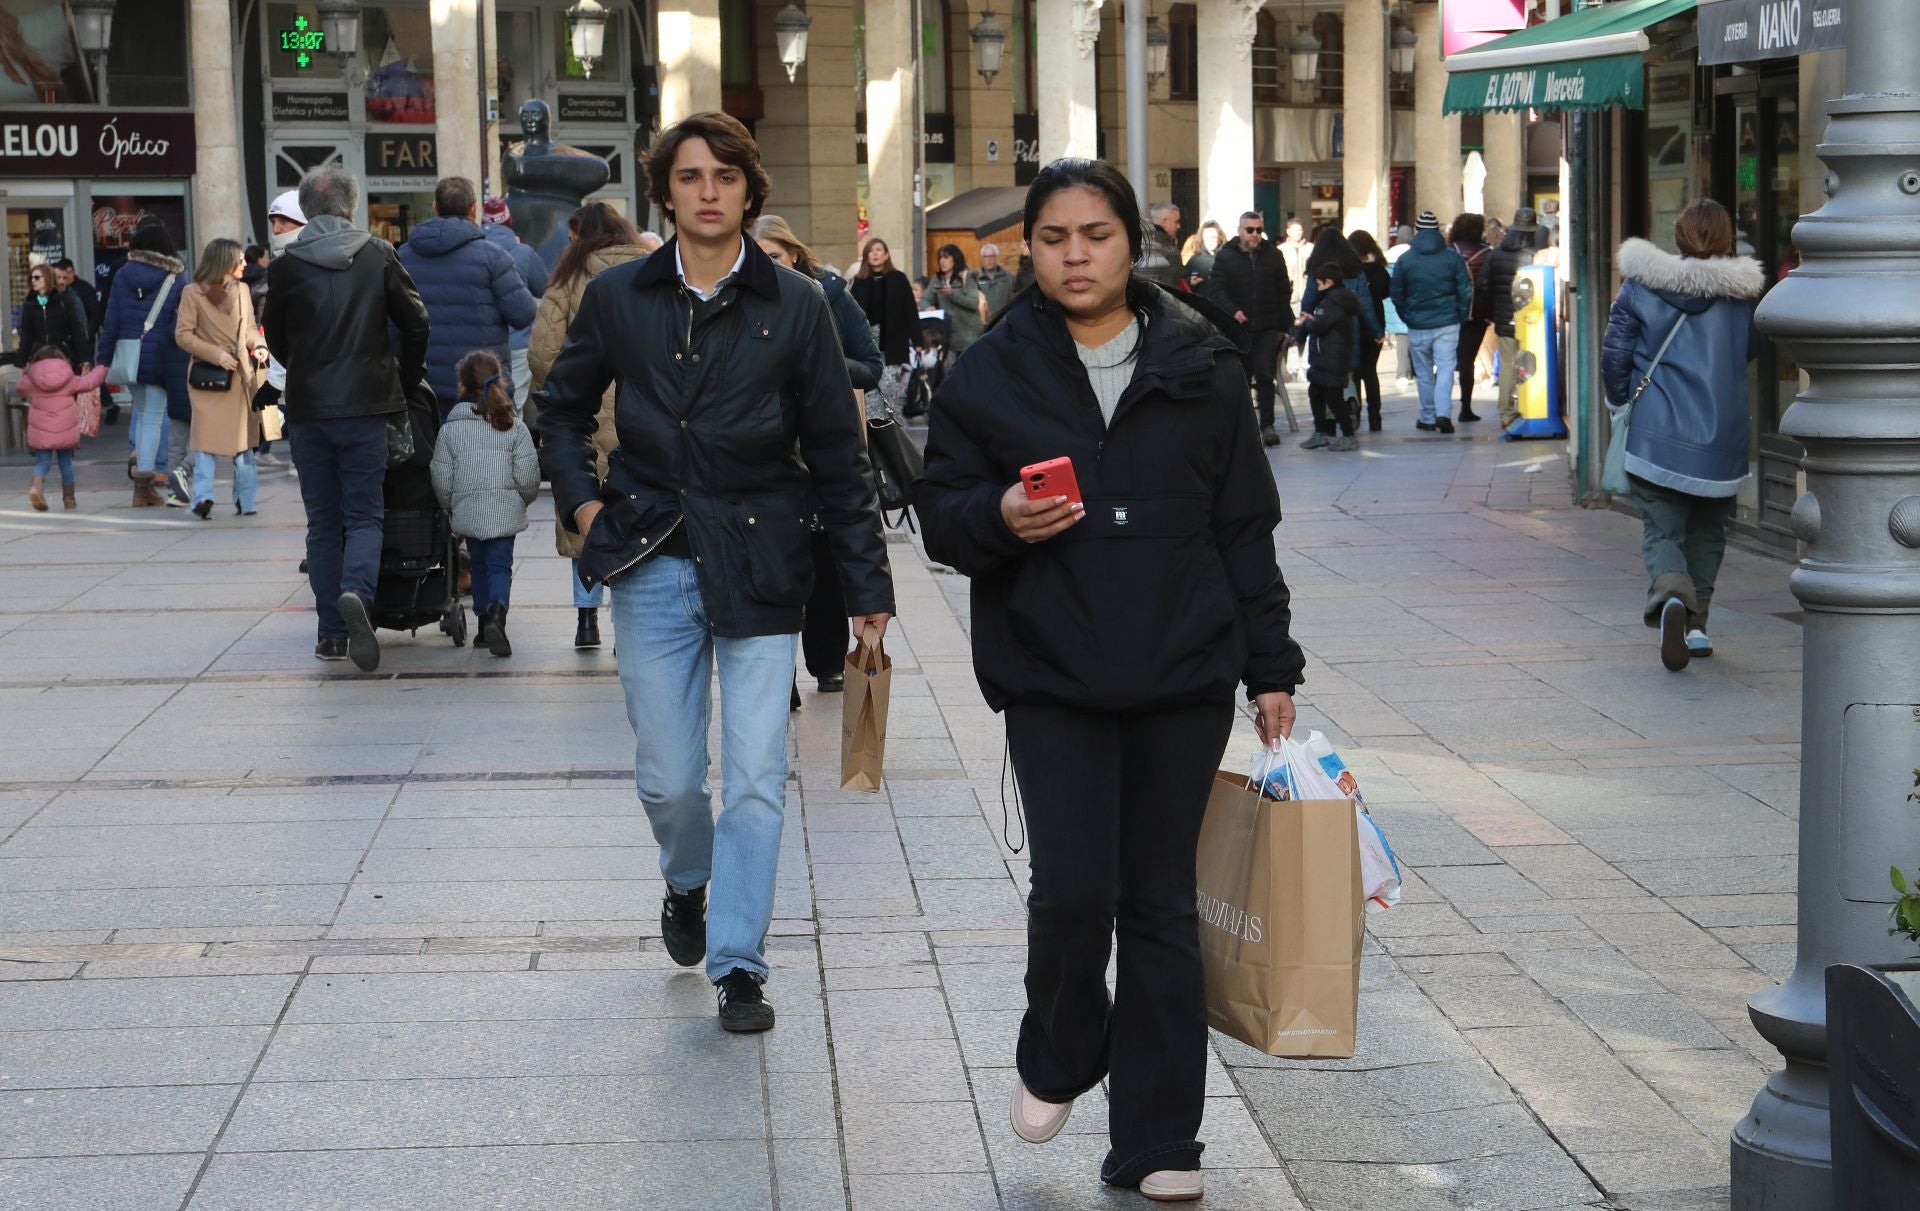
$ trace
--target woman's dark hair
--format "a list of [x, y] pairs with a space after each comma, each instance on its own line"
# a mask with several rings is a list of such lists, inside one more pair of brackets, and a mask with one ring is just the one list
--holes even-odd
[[703, 139], [718, 160], [741, 171], [746, 180], [748, 197], [742, 225], [750, 225], [761, 213], [772, 191], [772, 180], [761, 164], [760, 151], [751, 133], [738, 119], [722, 112], [703, 112], [691, 115], [667, 128], [645, 153], [644, 167], [648, 184], [648, 198], [659, 208], [670, 212], [670, 188], [673, 163], [682, 144], [693, 138]]
[[515, 410], [499, 359], [491, 351], [477, 350], [463, 357], [457, 367], [457, 381], [461, 399], [471, 402], [477, 412], [497, 431], [505, 432], [511, 429], [515, 420]]
[[957, 278], [964, 276], [968, 268], [968, 263], [964, 253], [957, 245], [949, 243], [938, 247], [936, 259], [936, 270], [938, 266], [938, 258], [943, 257], [951, 258], [952, 266], [951, 275]]
[[1358, 256], [1349, 241], [1335, 227], [1327, 227], [1318, 234], [1307, 260], [1306, 268], [1310, 275], [1323, 268], [1331, 268], [1334, 280], [1343, 281], [1358, 276], [1362, 272]]
[[568, 225], [571, 239], [558, 257], [550, 278], [549, 287], [562, 288], [586, 273], [589, 257], [611, 246], [637, 244], [640, 234], [631, 221], [605, 202], [590, 202], [580, 207], [570, 216]]
[[1376, 239], [1370, 232], [1364, 229], [1357, 229], [1349, 234], [1348, 241], [1356, 255], [1363, 260], [1370, 260], [1384, 263], [1385, 256]]
[[257, 244], [248, 244], [244, 251], [244, 259], [247, 264], [252, 265], [267, 255], [269, 250], [264, 246]]
[[1040, 212], [1055, 193], [1072, 188], [1089, 188], [1103, 195], [1127, 234], [1130, 261], [1138, 261], [1143, 247], [1143, 221], [1139, 212], [1131, 184], [1120, 170], [1101, 160], [1068, 157], [1056, 160], [1041, 169], [1029, 188], [1024, 205], [1022, 238], [1030, 242]]
[[1466, 212], [1457, 216], [1451, 225], [1446, 237], [1450, 243], [1484, 244], [1485, 226], [1484, 216], [1478, 213]]
[[870, 262], [870, 251], [877, 243], [886, 254], [886, 263], [884, 268], [878, 271], [881, 274], [897, 271], [892, 261], [890, 247], [885, 240], [877, 236], [870, 238], [862, 245], [859, 264], [855, 273], [855, 279], [867, 279], [877, 276]]
[[163, 222], [159, 218], [149, 217], [138, 221], [129, 240], [129, 249], [136, 251], [143, 251], [177, 259], [177, 249]]

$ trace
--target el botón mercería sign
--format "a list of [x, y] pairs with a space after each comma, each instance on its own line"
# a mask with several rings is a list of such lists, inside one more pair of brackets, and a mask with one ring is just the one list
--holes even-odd
[[193, 114], [189, 111], [153, 111], [118, 113], [33, 110], [0, 110], [0, 177], [158, 176], [183, 177], [192, 175], [196, 165]]
[[1644, 107], [1644, 67], [1640, 55], [1629, 54], [1540, 65], [1459, 73], [1449, 77], [1444, 108], [1447, 113], [1469, 113], [1538, 110], [1590, 110], [1617, 107], [1636, 109]]

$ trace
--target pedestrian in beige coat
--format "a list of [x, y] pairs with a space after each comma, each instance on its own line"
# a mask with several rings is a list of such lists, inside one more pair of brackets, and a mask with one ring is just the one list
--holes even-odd
[[257, 480], [254, 452], [261, 442], [261, 419], [251, 408], [252, 397], [263, 376], [267, 353], [252, 307], [250, 293], [240, 281], [244, 266], [242, 245], [230, 239], [214, 239], [203, 252], [192, 283], [183, 290], [174, 334], [176, 343], [198, 365], [230, 372], [230, 384], [225, 391], [189, 386], [193, 415], [189, 446], [194, 458], [192, 509], [204, 521], [212, 513], [216, 457], [233, 459], [236, 514], [254, 515]]
[[[593, 202], [582, 207], [569, 218], [571, 240], [555, 264], [533, 326], [529, 354], [532, 388], [539, 391], [563, 346], [588, 284], [601, 272], [649, 254], [640, 244], [640, 232], [621, 214], [605, 203]], [[575, 646], [581, 650], [600, 647], [597, 612], [604, 592], [600, 586], [589, 592], [580, 582], [576, 562], [573, 569], [573, 596], [578, 615]], [[617, 444], [614, 421], [615, 387], [609, 387], [602, 397], [594, 443], [598, 453], [597, 472], [604, 481], [608, 459]], [[577, 561], [584, 540], [555, 520], [557, 553]]]

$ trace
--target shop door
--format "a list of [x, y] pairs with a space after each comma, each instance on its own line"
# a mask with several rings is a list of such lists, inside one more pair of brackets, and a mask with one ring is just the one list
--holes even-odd
[[71, 197], [22, 195], [9, 190], [0, 199], [0, 229], [5, 231], [5, 255], [0, 260], [0, 298], [6, 310], [6, 348], [12, 349], [16, 344], [19, 310], [28, 290], [30, 266], [75, 256], [76, 250], [71, 212]]

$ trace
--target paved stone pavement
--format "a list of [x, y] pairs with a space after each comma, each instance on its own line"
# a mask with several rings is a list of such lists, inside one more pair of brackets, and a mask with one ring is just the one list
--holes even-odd
[[[539, 524], [522, 540], [511, 662], [454, 648], [437, 635], [389, 637], [381, 674], [360, 678], [312, 661], [294, 482], [269, 472], [257, 521], [128, 509], [111, 437], [84, 471], [81, 515], [29, 513], [13, 463], [0, 519], [0, 1202], [23, 1209], [772, 1208], [1091, 1208], [1145, 1205], [1096, 1183], [1105, 1116], [1096, 1093], [1048, 1148], [1015, 1143], [1003, 1114], [1022, 988], [1024, 861], [1002, 841], [1002, 734], [968, 667], [964, 583], [894, 545], [900, 595], [888, 787], [877, 798], [838, 790], [838, 701], [810, 695], [792, 733], [796, 759], [772, 947], [780, 1027], [764, 1037], [723, 1036], [701, 976], [672, 967], [658, 942], [656, 854], [627, 777], [631, 749], [610, 653], [575, 654], [563, 569]], [[1415, 438], [1407, 399], [1393, 399], [1386, 434], [1354, 456], [1279, 450], [1274, 461], [1288, 513], [1278, 539], [1310, 665], [1301, 721], [1334, 737], [1411, 872], [1404, 905], [1369, 920], [1358, 1055], [1348, 1062], [1280, 1062], [1216, 1036], [1207, 1117], [1208, 1207], [1418, 1210], [1600, 1207], [1684, 1211], [1725, 1206], [1726, 1135], [1773, 1063], [1743, 1003], [1791, 965], [1800, 643], [1782, 562], [1735, 551], [1715, 615], [1720, 654], [1678, 677], [1661, 671], [1639, 611], [1635, 522], [1566, 506], [1564, 446]]]

